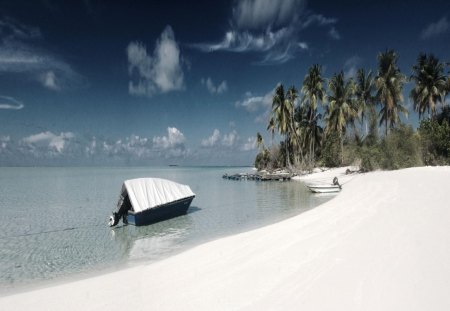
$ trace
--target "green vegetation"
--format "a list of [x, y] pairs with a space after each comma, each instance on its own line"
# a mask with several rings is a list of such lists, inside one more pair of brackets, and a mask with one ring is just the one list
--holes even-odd
[[424, 164], [429, 165], [450, 165], [450, 111], [449, 107], [444, 107], [443, 112], [433, 119], [422, 120], [418, 129], [418, 132], [420, 136], [423, 159]]
[[[450, 109], [444, 102], [450, 91], [450, 76], [444, 74], [445, 65], [434, 56], [421, 53], [413, 66], [410, 79], [414, 84], [410, 97], [421, 120], [417, 131], [410, 126], [402, 123], [402, 114], [406, 119], [409, 113], [404, 104], [403, 87], [407, 79], [397, 66], [398, 56], [394, 50], [388, 50], [378, 55], [378, 66], [375, 77], [371, 70], [359, 69], [355, 77], [346, 78], [343, 71], [335, 74], [329, 79], [322, 77], [322, 66], [315, 64], [310, 67], [302, 82], [300, 94], [293, 85], [285, 92], [282, 84], [277, 86], [272, 103], [272, 113], [268, 122], [267, 129], [271, 135], [271, 145], [267, 149], [259, 132], [257, 136], [257, 143], [260, 149], [255, 161], [257, 169], [285, 167], [292, 169], [310, 170], [315, 166], [333, 167], [343, 165], [358, 164], [363, 171], [370, 171], [376, 169], [396, 169], [415, 166], [450, 164]], [[274, 133], [280, 134], [281, 140], [279, 144], [274, 144]], [[428, 119], [423, 119], [424, 112], [428, 112]], [[379, 131], [382, 129], [384, 133], [380, 138]]]

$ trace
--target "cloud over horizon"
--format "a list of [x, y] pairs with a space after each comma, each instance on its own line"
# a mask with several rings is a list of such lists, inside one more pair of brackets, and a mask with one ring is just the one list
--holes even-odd
[[233, 129], [229, 132], [225, 134], [221, 134], [219, 130], [218, 129], [214, 129], [212, 134], [208, 137], [206, 138], [201, 140], [201, 146], [205, 148], [222, 148], [233, 149], [237, 147], [239, 143], [240, 139], [239, 135], [235, 129]]
[[21, 140], [22, 145], [28, 149], [32, 153], [39, 156], [49, 154], [52, 156], [62, 153], [68, 141], [74, 138], [76, 136], [71, 132], [62, 132], [58, 135], [48, 131], [31, 135], [26, 137]]

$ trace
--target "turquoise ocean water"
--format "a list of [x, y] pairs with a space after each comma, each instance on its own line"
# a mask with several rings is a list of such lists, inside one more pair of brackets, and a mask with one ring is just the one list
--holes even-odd
[[[204, 242], [224, 236], [234, 234], [277, 222], [301, 213], [329, 200], [331, 196], [319, 196], [310, 194], [301, 182], [265, 182], [224, 180], [221, 176], [225, 173], [250, 172], [251, 168], [221, 168], [173, 167], [151, 168], [14, 168], [1, 167], [0, 175], [0, 294], [74, 276], [86, 277], [94, 273], [162, 259]], [[112, 229], [107, 226], [107, 220], [116, 204], [123, 180], [140, 177], [159, 177], [189, 185], [196, 195], [187, 215], [144, 227], [122, 226]]]

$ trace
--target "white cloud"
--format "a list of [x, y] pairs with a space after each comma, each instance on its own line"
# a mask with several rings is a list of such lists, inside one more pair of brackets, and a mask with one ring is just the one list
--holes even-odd
[[340, 40], [341, 38], [341, 37], [339, 33], [336, 29], [335, 27], [332, 27], [329, 32], [330, 37], [334, 39], [335, 40]]
[[306, 28], [314, 24], [316, 24], [320, 26], [324, 26], [331, 25], [337, 23], [337, 19], [335, 18], [328, 18], [324, 16], [321, 14], [312, 14], [306, 17], [305, 20], [302, 25], [303, 28]]
[[309, 47], [309, 45], [305, 42], [299, 42], [298, 45], [301, 49], [307, 50]]
[[356, 55], [354, 55], [346, 60], [343, 67], [345, 76], [348, 78], [355, 78], [357, 73], [358, 67], [360, 67], [361, 64], [363, 60], [362, 58]]
[[40, 149], [42, 151], [53, 151], [61, 154], [65, 147], [67, 141], [75, 137], [75, 135], [71, 132], [63, 132], [57, 135], [49, 131], [45, 131], [47, 132], [42, 132], [37, 134], [31, 135], [22, 139], [22, 142], [32, 150]]
[[222, 139], [222, 145], [229, 148], [235, 147], [239, 139], [239, 136], [236, 130], [233, 130], [229, 133], [224, 135]]
[[220, 140], [221, 135], [219, 130], [215, 128], [211, 136], [201, 141], [201, 146], [206, 147], [212, 147], [217, 145]]
[[256, 139], [256, 137], [252, 136], [253, 137], [249, 137], [245, 143], [243, 144], [241, 149], [244, 151], [248, 151], [255, 150], [257, 146]]
[[[148, 138], [137, 135], [131, 135], [123, 139], [118, 139], [115, 143], [110, 143], [105, 141], [101, 144], [103, 151], [110, 155], [117, 156], [121, 156], [127, 158], [131, 157], [134, 158], [142, 158], [151, 157], [153, 153], [152, 147]], [[86, 148], [86, 153], [92, 155], [97, 152], [97, 139], [93, 137], [92, 141]]]
[[236, 102], [235, 106], [239, 108], [243, 108], [250, 112], [254, 112], [258, 111], [271, 109], [275, 88], [264, 95], [259, 96], [255, 96], [250, 92], [246, 92], [245, 97], [244, 99]]
[[280, 1], [274, 0], [242, 0], [237, 2], [233, 10], [233, 18], [239, 28], [252, 29], [265, 28], [271, 25], [277, 26], [289, 23], [302, 11], [306, 1], [300, 0], [284, 0]]
[[0, 152], [1, 152], [7, 148], [8, 144], [11, 140], [10, 136], [9, 135], [7, 136], [0, 136]]
[[0, 30], [3, 40], [9, 40], [7, 41], [18, 39], [36, 39], [41, 38], [41, 33], [39, 28], [26, 25], [20, 23], [16, 20], [7, 16], [0, 19]]
[[[4, 17], [0, 19], [0, 73], [16, 73], [26, 75], [39, 82], [44, 86], [54, 90], [57, 89], [50, 86], [52, 81], [46, 78], [46, 74], [50, 72], [59, 76], [58, 89], [78, 87], [84, 83], [84, 78], [72, 69], [72, 67], [59, 57], [42, 47], [43, 39], [39, 29], [22, 24], [10, 18]], [[52, 82], [56, 82], [55, 78]]]
[[424, 40], [427, 39], [434, 38], [432, 37], [437, 37], [450, 31], [450, 24], [446, 17], [445, 16], [436, 22], [430, 24], [424, 29], [422, 31], [420, 35], [420, 38]]
[[226, 81], [225, 80], [220, 83], [216, 86], [213, 81], [209, 76], [208, 78], [204, 79], [203, 77], [201, 80], [201, 84], [204, 85], [211, 94], [221, 94], [227, 91], [228, 90], [228, 86]]
[[167, 136], [163, 136], [161, 137], [157, 136], [153, 138], [153, 143], [155, 148], [164, 150], [177, 147], [184, 146], [185, 140], [184, 134], [174, 127], [168, 127], [167, 130]]
[[214, 44], [201, 44], [193, 45], [197, 48], [206, 52], [211, 52], [221, 50], [236, 52], [250, 52], [248, 51], [264, 52], [271, 49], [281, 41], [289, 39], [291, 29], [286, 28], [282, 28], [276, 31], [269, 29], [263, 32], [253, 33], [246, 31], [231, 30], [227, 32], [221, 42]]
[[152, 139], [136, 135], [131, 135], [123, 139], [118, 139], [114, 141], [102, 141], [94, 137], [92, 139], [85, 148], [85, 155], [90, 156], [97, 156], [97, 158], [102, 158], [102, 156], [106, 155], [117, 160], [133, 160], [138, 161], [143, 160], [150, 161], [163, 158], [167, 159], [185, 157], [190, 154], [190, 150], [186, 148], [184, 135], [178, 129], [169, 127], [167, 130], [167, 136], [156, 136]]
[[125, 137], [107, 138], [89, 135], [75, 134], [71, 132], [56, 133], [49, 131], [44, 131], [21, 138], [16, 139], [9, 135], [0, 135], [0, 162], [7, 165], [135, 165], [178, 163], [195, 164], [240, 164], [245, 163], [249, 160], [247, 152], [255, 149], [255, 137], [249, 137], [242, 141], [236, 129], [230, 128], [227, 133], [223, 134], [217, 129], [213, 130], [211, 135], [203, 140], [203, 144], [196, 150], [190, 150], [186, 145], [186, 137], [177, 129], [173, 127], [168, 129], [166, 134], [160, 136], [148, 137], [133, 134]]
[[60, 88], [57, 82], [56, 76], [54, 72], [50, 70], [40, 76], [40, 80], [43, 85], [48, 88], [52, 90], [60, 90]]
[[127, 48], [127, 52], [129, 71], [132, 77], [129, 83], [129, 93], [133, 95], [144, 95], [151, 96], [158, 92], [164, 93], [177, 90], [182, 90], [184, 87], [184, 74], [182, 68], [182, 61], [180, 49], [175, 39], [174, 33], [171, 27], [167, 26], [161, 34], [161, 37], [156, 41], [155, 48], [152, 55], [148, 55], [146, 47], [142, 44], [137, 42], [130, 42]]
[[[192, 44], [191, 47], [198, 49], [204, 52], [212, 52], [221, 50], [225, 51], [241, 53], [250, 52], [257, 52], [263, 55], [261, 59], [254, 63], [262, 65], [284, 63], [295, 57], [296, 54], [309, 48], [308, 44], [300, 40], [301, 31], [313, 25], [322, 26], [335, 24], [337, 20], [333, 18], [327, 18], [320, 14], [313, 14], [309, 11], [304, 9], [306, 1], [300, 0], [241, 0], [235, 2], [233, 8], [233, 14], [230, 21], [230, 29], [226, 32], [221, 41], [214, 43], [204, 43]], [[333, 30], [336, 34], [338, 30]]]
[[[246, 92], [243, 99], [234, 103], [237, 108], [243, 108], [249, 112], [254, 113], [259, 113], [255, 118], [255, 122], [265, 124], [267, 123], [271, 112], [273, 99], [276, 87], [275, 88], [263, 95], [255, 95], [250, 92]], [[277, 86], [281, 83], [278, 83], [277, 85]]]
[[94, 136], [93, 136], [91, 141], [85, 146], [85, 151], [86, 155], [90, 156], [94, 155], [97, 151], [97, 138]]
[[225, 148], [226, 149], [231, 149], [235, 148], [238, 144], [240, 138], [236, 130], [232, 129], [229, 133], [222, 135], [218, 129], [214, 129], [213, 133], [208, 137], [204, 139], [201, 140], [201, 146], [205, 148], [218, 148], [221, 150]]
[[24, 108], [24, 104], [21, 102], [12, 97], [8, 96], [1, 96], [0, 94], [0, 109], [4, 109], [19, 110]]

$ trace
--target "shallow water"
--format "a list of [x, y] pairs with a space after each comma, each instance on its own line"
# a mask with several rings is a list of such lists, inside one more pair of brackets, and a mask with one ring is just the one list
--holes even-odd
[[[264, 182], [223, 180], [222, 174], [250, 171], [250, 168], [203, 168], [165, 167], [161, 168], [0, 168], [0, 293], [69, 276], [86, 276], [103, 269], [115, 269], [144, 261], [149, 262], [164, 258], [206, 241], [274, 223], [298, 214], [329, 200], [331, 196], [319, 196], [310, 194], [301, 182]], [[190, 185], [196, 197], [186, 215], [145, 227], [123, 226], [111, 229], [107, 226], [107, 220], [117, 201], [123, 180], [137, 177], [159, 177]]]

